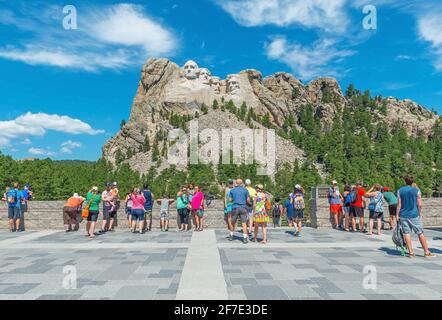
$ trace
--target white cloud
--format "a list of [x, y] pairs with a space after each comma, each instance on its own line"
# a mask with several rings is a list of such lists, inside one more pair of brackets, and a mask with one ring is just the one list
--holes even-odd
[[29, 112], [23, 115], [22, 115], [15, 119], [15, 123], [28, 127], [45, 129], [63, 132], [73, 134], [85, 134], [94, 135], [99, 134], [105, 132], [102, 130], [97, 130], [93, 129], [90, 125], [78, 119], [75, 119], [65, 115], [61, 116], [56, 114], [36, 113], [34, 114]]
[[[51, 130], [71, 134], [82, 134], [95, 135], [103, 133], [105, 131], [94, 129], [88, 124], [80, 120], [69, 117], [54, 114], [38, 113], [31, 113], [29, 112], [22, 115], [13, 120], [4, 121], [0, 121], [0, 146], [5, 147], [11, 145], [13, 139], [22, 137], [39, 136], [44, 136], [48, 130]], [[28, 137], [23, 141], [29, 141]]]
[[349, 19], [345, 11], [345, 5], [348, 0], [313, 0], [309, 1], [301, 0], [219, 0], [218, 2], [222, 8], [232, 16], [235, 21], [241, 25], [250, 27], [254, 26], [273, 25], [283, 27], [295, 25], [308, 28], [318, 28], [325, 31], [340, 32], [344, 32], [349, 24]]
[[442, 12], [434, 12], [428, 11], [418, 17], [418, 30], [420, 38], [425, 41], [430, 43], [435, 58], [433, 63], [436, 70], [438, 71], [442, 71]]
[[62, 16], [62, 7], [48, 6], [39, 11], [34, 10], [21, 12], [17, 11], [0, 10], [0, 19], [3, 24], [13, 25], [22, 31], [28, 37], [15, 39], [23, 45], [3, 44], [0, 48], [0, 58], [19, 61], [32, 65], [44, 65], [62, 68], [77, 69], [94, 72], [100, 69], [119, 69], [144, 62], [149, 56], [162, 55], [171, 55], [177, 47], [178, 42], [174, 34], [152, 18], [147, 16], [142, 6], [130, 4], [119, 4], [103, 7], [78, 8], [78, 30], [64, 30], [61, 26]]
[[395, 82], [393, 83], [389, 83], [385, 85], [383, 89], [393, 91], [405, 89], [409, 88], [414, 87], [414, 84], [410, 83], [405, 83]]
[[28, 149], [28, 153], [32, 154], [33, 155], [46, 156], [50, 157], [51, 156], [55, 156], [56, 154], [56, 153], [40, 148], [36, 148], [32, 147]]
[[400, 54], [402, 55], [397, 55], [396, 58], [396, 60], [415, 60], [417, 59], [413, 57], [408, 55]]
[[290, 43], [283, 37], [276, 37], [271, 43], [266, 46], [266, 53], [268, 57], [273, 60], [277, 60], [290, 66], [293, 72], [302, 79], [308, 80], [314, 77], [323, 76], [341, 76], [343, 72], [336, 64], [340, 62], [345, 58], [355, 54], [355, 51], [344, 49], [339, 49], [337, 43], [332, 40], [320, 40], [307, 47], [295, 42]]
[[71, 154], [73, 153], [73, 149], [79, 148], [83, 145], [79, 142], [77, 142], [70, 140], [67, 141], [62, 143], [61, 146], [60, 152], [63, 153], [67, 154]]
[[163, 54], [167, 54], [171, 52], [175, 49], [176, 41], [173, 35], [167, 29], [163, 28], [160, 24], [143, 14], [142, 7], [130, 4], [120, 4], [110, 8], [98, 16], [95, 16], [89, 27], [90, 34], [102, 42], [126, 46], [138, 46], [143, 47], [146, 52], [152, 55]]
[[23, 145], [30, 145], [32, 143], [30, 139], [29, 138], [25, 138], [21, 143]]

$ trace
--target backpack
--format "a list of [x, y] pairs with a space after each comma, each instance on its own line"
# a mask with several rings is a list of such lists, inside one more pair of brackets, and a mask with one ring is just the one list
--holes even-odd
[[357, 202], [358, 198], [358, 188], [353, 188], [348, 197], [349, 197], [349, 200], [351, 204], [353, 204]]
[[345, 207], [349, 207], [351, 203], [351, 201], [350, 197], [351, 193], [349, 193], [345, 196], [344, 201], [344, 205]]
[[13, 190], [9, 192], [9, 195], [7, 195], [7, 202], [10, 204], [16, 204], [18, 199], [17, 198], [17, 191], [15, 190]]
[[400, 252], [402, 256], [405, 256], [407, 252], [406, 246], [404, 238], [403, 230], [401, 225], [398, 220], [398, 222], [397, 225], [393, 232], [392, 240], [396, 247]]
[[273, 216], [280, 216], [281, 214], [280, 205], [278, 204], [274, 204], [273, 209]]
[[150, 191], [144, 191], [143, 194], [145, 198], [145, 208], [151, 208], [153, 203], [152, 202], [152, 192]]
[[266, 212], [271, 212], [269, 211], [273, 208], [272, 207], [271, 203], [269, 199], [266, 199], [265, 202], [265, 208]]
[[297, 196], [296, 198], [295, 196], [294, 203], [294, 209], [297, 210], [303, 210], [305, 207], [305, 203], [303, 197]]

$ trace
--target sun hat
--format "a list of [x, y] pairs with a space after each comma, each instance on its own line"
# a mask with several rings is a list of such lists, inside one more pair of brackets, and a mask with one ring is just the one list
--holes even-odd
[[264, 188], [262, 184], [257, 184], [256, 187], [257, 188], [261, 190], [265, 189]]
[[333, 185], [337, 184], [337, 182], [338, 181], [334, 180], [332, 182]]

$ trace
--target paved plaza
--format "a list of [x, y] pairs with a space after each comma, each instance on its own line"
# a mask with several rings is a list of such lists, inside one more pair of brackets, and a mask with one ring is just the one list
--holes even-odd
[[[89, 239], [82, 232], [66, 233], [59, 231], [46, 231], [19, 233], [0, 232], [0, 299], [211, 299], [442, 299], [442, 229], [427, 230], [426, 234], [433, 252], [437, 254], [436, 258], [424, 259], [422, 249], [415, 242], [417, 257], [412, 259], [400, 256], [391, 241], [391, 233], [386, 232], [382, 237], [371, 237], [358, 233], [348, 233], [332, 230], [306, 228], [300, 238], [295, 238], [291, 229], [269, 229], [269, 241], [267, 245], [257, 243], [241, 244], [239, 232], [234, 242], [226, 240], [226, 230], [206, 230], [202, 232], [154, 231], [141, 235], [122, 230]], [[369, 276], [369, 287], [362, 285]]]

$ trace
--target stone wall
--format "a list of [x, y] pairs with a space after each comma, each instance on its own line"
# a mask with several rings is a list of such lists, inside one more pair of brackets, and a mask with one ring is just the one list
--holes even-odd
[[[313, 199], [310, 201], [311, 209], [310, 221], [312, 227], [319, 228], [327, 227], [328, 228], [332, 226], [331, 220], [332, 218], [329, 212], [329, 208], [328, 199], [318, 198], [320, 199]], [[442, 226], [442, 198], [423, 198], [423, 213], [424, 223], [425, 227], [431, 227]], [[388, 221], [389, 214], [387, 205], [384, 208], [384, 220]], [[365, 216], [368, 220], [368, 210], [365, 210]]]
[[[63, 229], [63, 219], [62, 210], [65, 203], [64, 201], [33, 201], [29, 203], [28, 211], [25, 214], [25, 226], [27, 230]], [[210, 228], [225, 228], [223, 209], [222, 201], [214, 200], [206, 210], [206, 218], [204, 224]], [[0, 229], [7, 229], [8, 220], [7, 213], [7, 206], [3, 201], [0, 205]], [[117, 226], [119, 229], [128, 227], [126, 216], [124, 209], [120, 209], [118, 212], [117, 221]], [[172, 204], [170, 211], [170, 228], [176, 228], [177, 224], [177, 216], [176, 205]], [[153, 212], [153, 219], [152, 228], [159, 228], [159, 205], [154, 205]], [[98, 229], [101, 228], [102, 218], [102, 211], [100, 211]], [[80, 227], [80, 228], [84, 228], [84, 221]]]

